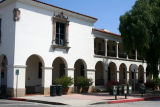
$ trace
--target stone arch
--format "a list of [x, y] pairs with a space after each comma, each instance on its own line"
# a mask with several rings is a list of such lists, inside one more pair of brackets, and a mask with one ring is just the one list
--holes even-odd
[[36, 54], [34, 54], [30, 56], [29, 57], [26, 62], [27, 67], [26, 70], [26, 83], [25, 81], [26, 94], [34, 94], [39, 93], [43, 94], [43, 90], [42, 86], [43, 82], [42, 76], [43, 78], [43, 71], [44, 65], [45, 67], [44, 61], [42, 57]]
[[139, 65], [138, 70], [138, 82], [140, 83], [144, 83], [144, 67], [141, 65]]
[[54, 62], [53, 60], [52, 68], [53, 66], [52, 73], [53, 71], [52, 76], [52, 84], [54, 84], [54, 81], [58, 78], [65, 76], [66, 76], [66, 69], [68, 65], [67, 64], [66, 60], [65, 59], [61, 57], [56, 57], [58, 58], [55, 58]]
[[132, 88], [134, 91], [134, 93], [137, 87], [137, 81], [138, 83], [137, 79], [138, 81], [138, 75], [137, 77], [138, 71], [137, 73], [138, 69], [138, 66], [135, 64], [131, 64], [129, 68], [129, 84], [132, 85], [133, 88]]
[[129, 68], [129, 83], [132, 84], [134, 80], [138, 79], [137, 77], [136, 79], [136, 75], [138, 68], [139, 67], [135, 64], [131, 64]]
[[120, 63], [119, 70], [119, 80], [120, 84], [127, 84], [127, 68], [126, 64], [122, 63], [121, 65]]
[[102, 61], [98, 61], [95, 66], [95, 71], [96, 69], [95, 74], [95, 84], [96, 86], [100, 86], [104, 85], [104, 63]]
[[86, 71], [87, 67], [86, 63], [83, 59], [80, 59], [76, 60], [76, 61], [74, 65], [75, 70], [74, 71], [74, 82], [75, 84], [74, 85], [76, 86], [76, 82], [78, 77], [80, 76], [87, 77], [87, 75]]
[[114, 62], [110, 62], [108, 68], [108, 81], [113, 81], [117, 80], [117, 67], [115, 63]]
[[5, 54], [1, 54], [3, 55], [0, 55], [0, 87], [1, 91], [0, 95], [5, 96], [7, 93], [7, 77], [8, 67], [7, 69], [8, 64], [8, 60], [6, 55]]

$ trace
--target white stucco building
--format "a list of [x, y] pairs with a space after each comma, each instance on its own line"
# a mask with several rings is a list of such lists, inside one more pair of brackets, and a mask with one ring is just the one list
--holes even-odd
[[[136, 51], [131, 52], [131, 54], [127, 55], [124, 53], [121, 41], [121, 36], [107, 31], [94, 28], [94, 24], [97, 20], [96, 18], [85, 15], [68, 10], [38, 1], [34, 0], [5, 0], [0, 3], [0, 71], [1, 69], [0, 77], [0, 83], [1, 91], [9, 96], [16, 96], [16, 87], [18, 96], [23, 96], [26, 94], [32, 94], [36, 93], [49, 94], [50, 89], [50, 85], [52, 85], [55, 79], [65, 75], [74, 78], [75, 81], [78, 76], [84, 76], [88, 78], [92, 78], [94, 82], [93, 86], [104, 86], [108, 81], [113, 80], [119, 81], [122, 85], [126, 83], [131, 84], [136, 81], [136, 82], [141, 81], [146, 82], [146, 69], [147, 65], [141, 61]], [[19, 76], [16, 75], [17, 70], [19, 71]]]

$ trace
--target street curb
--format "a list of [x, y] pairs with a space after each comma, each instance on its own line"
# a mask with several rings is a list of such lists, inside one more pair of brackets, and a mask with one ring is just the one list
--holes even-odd
[[52, 102], [39, 100], [33, 100], [21, 98], [8, 98], [8, 100], [21, 101], [32, 102], [45, 104], [56, 105], [67, 105], [67, 104], [56, 102]]
[[146, 98], [143, 98], [131, 99], [126, 100], [128, 99], [124, 100], [111, 101], [107, 102], [109, 104], [123, 103], [132, 102], [145, 101], [152, 100], [156, 100], [160, 99], [160, 97], [150, 97]]

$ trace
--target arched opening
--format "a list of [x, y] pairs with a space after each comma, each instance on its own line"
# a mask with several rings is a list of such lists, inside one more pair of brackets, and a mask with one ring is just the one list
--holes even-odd
[[35, 94], [39, 93], [43, 94], [42, 83], [43, 82], [42, 79], [42, 75], [44, 64], [43, 60], [40, 56], [36, 55], [34, 55], [30, 56], [27, 60], [26, 65], [27, 65], [26, 72], [26, 80], [25, 84], [26, 90], [26, 94]]
[[144, 69], [142, 65], [141, 64], [138, 68], [138, 82], [140, 83], [144, 83]]
[[138, 71], [137, 73], [138, 67], [136, 64], [131, 64], [129, 68], [129, 84], [132, 85], [133, 88], [131, 88], [135, 91], [136, 90], [138, 81], [137, 82], [138, 78], [137, 75]]
[[87, 67], [85, 61], [81, 59], [79, 59], [75, 62], [74, 67], [75, 68], [74, 75], [74, 81], [75, 85], [74, 83], [75, 87], [77, 85], [76, 82], [79, 76], [87, 77], [86, 76], [86, 71]]
[[95, 38], [94, 43], [94, 51], [96, 55], [100, 55], [104, 56], [105, 54], [105, 44], [104, 39], [99, 38]]
[[95, 72], [95, 85], [98, 86], [103, 86], [104, 84], [104, 67], [103, 62], [99, 61], [99, 63], [98, 61], [95, 67], [96, 71]]
[[65, 73], [67, 66], [67, 64], [64, 58], [59, 57], [57, 58], [53, 61], [52, 67], [53, 65], [52, 76], [52, 84], [54, 84], [54, 81], [58, 78], [60, 78], [66, 75], [66, 71]]
[[122, 63], [119, 68], [119, 80], [120, 84], [127, 84], [127, 68], [125, 64], [123, 63]]
[[108, 67], [108, 81], [116, 81], [117, 79], [117, 72], [116, 74], [117, 71], [117, 67], [115, 63], [111, 62]]
[[0, 94], [1, 96], [5, 96], [7, 93], [7, 69], [8, 61], [6, 56], [5, 55], [1, 55], [0, 58], [0, 87], [1, 93]]

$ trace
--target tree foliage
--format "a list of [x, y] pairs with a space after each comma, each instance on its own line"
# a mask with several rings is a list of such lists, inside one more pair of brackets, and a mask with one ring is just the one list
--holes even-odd
[[124, 47], [127, 53], [128, 53], [132, 50], [137, 50], [140, 56], [144, 58], [143, 59], [147, 61], [149, 71], [156, 77], [158, 76], [158, 62], [160, 58], [160, 0], [137, 0], [135, 4], [132, 9], [120, 17], [120, 22], [119, 29], [121, 33], [123, 44]]

